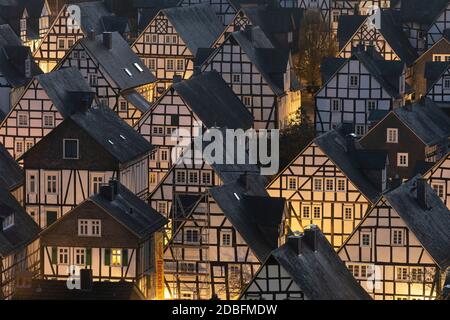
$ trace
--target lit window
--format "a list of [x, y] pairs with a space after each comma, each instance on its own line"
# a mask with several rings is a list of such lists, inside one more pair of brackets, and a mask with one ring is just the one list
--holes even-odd
[[344, 220], [353, 220], [353, 207], [347, 206], [345, 206], [344, 209]]
[[418, 267], [411, 267], [410, 270], [410, 277], [412, 282], [419, 282], [417, 283], [423, 282], [424, 278], [424, 276], [423, 278], [424, 273], [423, 269]]
[[232, 232], [230, 231], [222, 231], [221, 234], [221, 245], [224, 246], [231, 246], [232, 244]]
[[111, 252], [111, 266], [118, 267], [122, 266], [122, 250], [118, 249], [112, 249]]
[[314, 178], [313, 181], [313, 185], [314, 191], [321, 191], [323, 190], [322, 185], [322, 179], [318, 178]]
[[391, 237], [391, 241], [392, 245], [399, 246], [403, 246], [404, 244], [404, 230], [397, 229], [393, 229], [392, 232]]
[[387, 143], [398, 143], [398, 129], [396, 128], [388, 128], [387, 131]]
[[79, 159], [79, 141], [75, 139], [64, 139], [63, 142], [63, 147], [64, 159]]
[[295, 177], [289, 177], [288, 180], [288, 188], [291, 190], [296, 190], [297, 188], [297, 178]]
[[408, 153], [398, 153], [397, 158], [397, 165], [400, 167], [408, 167]]

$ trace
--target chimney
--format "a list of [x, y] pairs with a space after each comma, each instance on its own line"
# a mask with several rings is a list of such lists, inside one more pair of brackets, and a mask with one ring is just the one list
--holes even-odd
[[345, 139], [346, 141], [346, 151], [347, 153], [351, 153], [355, 151], [356, 150], [355, 143], [355, 137], [353, 133], [346, 135]]
[[251, 25], [247, 25], [244, 27], [244, 31], [246, 36], [250, 42], [254, 41], [252, 39], [252, 27]]
[[408, 100], [405, 104], [404, 107], [406, 111], [411, 112], [412, 112], [412, 105], [411, 101]]
[[424, 209], [428, 209], [427, 198], [427, 183], [425, 179], [418, 179], [416, 183], [417, 189], [417, 200], [420, 206]]
[[182, 76], [180, 75], [174, 75], [173, 78], [173, 84], [180, 83], [182, 80]]
[[293, 250], [296, 255], [298, 255], [302, 254], [302, 241], [303, 235], [299, 236], [300, 235], [291, 235], [287, 237], [286, 242], [286, 243], [292, 251]]
[[114, 198], [118, 195], [119, 191], [119, 184], [118, 180], [112, 179], [109, 182], [110, 187], [111, 187]]
[[92, 270], [90, 269], [81, 269], [80, 272], [81, 291], [92, 291], [93, 287], [93, 279]]
[[112, 32], [103, 32], [103, 44], [106, 49], [111, 50], [113, 45], [112, 40], [112, 36], [113, 38]]
[[99, 194], [108, 201], [112, 202], [115, 198], [115, 196], [112, 189], [110, 185], [102, 185], [101, 187], [100, 185], [100, 190]]
[[250, 190], [250, 183], [251, 185], [250, 177], [249, 173], [246, 171], [243, 173], [242, 173], [239, 179], [240, 183], [245, 189], [246, 191]]
[[309, 228], [305, 229], [304, 232], [304, 237], [303, 235], [304, 243], [313, 251], [317, 251], [318, 249], [318, 236], [319, 230], [317, 226], [315, 225], [310, 225]]
[[88, 38], [90, 41], [94, 41], [96, 37], [96, 34], [94, 30], [92, 29], [91, 28], [88, 32]]

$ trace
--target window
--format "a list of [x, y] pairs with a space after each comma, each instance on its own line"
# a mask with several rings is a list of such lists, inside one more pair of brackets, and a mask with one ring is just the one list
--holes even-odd
[[75, 59], [79, 59], [80, 57], [80, 53], [81, 52], [77, 51], [74, 50], [72, 54], [73, 54], [73, 58]]
[[14, 214], [11, 214], [7, 216], [3, 219], [2, 226], [3, 230], [5, 230], [13, 226], [14, 226]]
[[323, 190], [322, 185], [322, 179], [318, 178], [314, 178], [313, 181], [313, 185], [314, 191], [321, 191]]
[[205, 185], [210, 185], [212, 183], [211, 174], [210, 172], [202, 172], [202, 184]]
[[365, 126], [363, 125], [355, 125], [355, 134], [358, 136], [363, 136], [365, 133]]
[[29, 121], [28, 114], [24, 112], [18, 112], [17, 117], [17, 125], [20, 127], [25, 127], [29, 126]]
[[244, 96], [243, 99], [243, 104], [247, 107], [251, 107], [252, 105], [252, 97], [250, 96]]
[[147, 64], [148, 68], [152, 71], [155, 71], [156, 69], [156, 59], [153, 58], [149, 58]]
[[344, 220], [353, 220], [353, 207], [349, 206], [344, 206]]
[[153, 135], [157, 135], [160, 136], [164, 135], [164, 127], [160, 126], [153, 126], [152, 130], [153, 134]]
[[54, 116], [51, 114], [44, 114], [43, 119], [43, 127], [46, 128], [53, 128], [54, 126]]
[[184, 71], [185, 69], [185, 64], [184, 59], [177, 59], [176, 62], [176, 71]]
[[58, 248], [58, 264], [63, 265], [67, 265], [69, 262], [69, 249], [67, 248]]
[[58, 39], [58, 49], [63, 50], [65, 49], [65, 39]]
[[185, 242], [191, 244], [198, 244], [200, 241], [199, 230], [195, 229], [185, 229]]
[[240, 267], [237, 265], [229, 265], [229, 275], [231, 279], [236, 279], [240, 278]]
[[63, 142], [63, 147], [64, 159], [79, 159], [79, 141], [75, 139], [64, 139]]
[[370, 247], [371, 245], [371, 233], [369, 232], [361, 232], [361, 246], [364, 247]]
[[232, 83], [241, 83], [241, 75], [239, 74], [233, 74], [232, 77]]
[[166, 135], [171, 136], [177, 129], [176, 127], [166, 127]]
[[150, 173], [149, 176], [149, 184], [152, 185], [156, 185], [157, 183], [157, 174], [155, 173]]
[[331, 102], [331, 111], [334, 112], [340, 112], [341, 110], [341, 103], [340, 99], [332, 99]]
[[404, 230], [398, 229], [394, 229], [392, 230], [391, 239], [391, 244], [397, 246], [403, 246], [404, 244]]
[[82, 248], [76, 248], [75, 251], [75, 264], [78, 265], [85, 265], [86, 261], [86, 249]]
[[346, 180], [344, 179], [337, 179], [337, 184], [336, 191], [339, 192], [345, 192], [346, 190]]
[[111, 252], [111, 266], [116, 267], [121, 267], [122, 265], [122, 250], [118, 249], [112, 249]]
[[30, 175], [29, 178], [28, 186], [29, 190], [28, 188], [29, 193], [35, 193], [36, 191], [36, 176], [34, 175]]
[[334, 191], [334, 179], [325, 179], [325, 191]]
[[367, 103], [367, 110], [370, 111], [368, 112], [373, 111], [377, 109], [377, 101], [375, 100], [368, 100]]
[[359, 85], [359, 76], [357, 75], [350, 75], [349, 78], [349, 87], [352, 88], [357, 88]]
[[160, 160], [165, 162], [168, 161], [168, 151], [166, 150], [161, 150], [160, 152], [161, 158]]
[[432, 188], [440, 198], [444, 201], [445, 199], [445, 182], [432, 182], [431, 184]]
[[297, 178], [295, 177], [289, 177], [288, 180], [288, 186], [290, 190], [297, 190]]
[[179, 184], [185, 184], [186, 182], [186, 172], [184, 171], [177, 170], [176, 173], [176, 183]]
[[23, 141], [16, 141], [15, 144], [15, 151], [17, 155], [21, 155], [24, 152]]
[[100, 191], [100, 186], [104, 183], [104, 179], [103, 176], [93, 176], [92, 179], [92, 194], [98, 194]]
[[302, 217], [305, 219], [310, 219], [311, 217], [311, 207], [308, 205], [302, 205]]
[[[180, 262], [180, 266], [179, 264], [180, 270], [181, 272], [192, 273], [193, 273], [197, 270], [196, 269], [195, 263], [184, 262]], [[192, 293], [189, 294], [192, 295]]]
[[125, 113], [128, 109], [128, 102], [126, 100], [120, 99], [119, 102], [119, 111], [125, 111]]
[[398, 167], [408, 167], [408, 153], [398, 153], [397, 156], [397, 163]]
[[444, 89], [448, 89], [446, 90], [450, 89], [450, 77], [444, 77], [443, 82]]
[[101, 220], [95, 219], [79, 219], [78, 222], [78, 236], [89, 237], [100, 237], [101, 235]]
[[157, 208], [159, 213], [163, 215], [167, 215], [168, 214], [168, 210], [167, 206], [168, 208], [167, 202], [163, 201], [159, 201], [157, 204]]
[[31, 141], [28, 139], [26, 140], [29, 140], [25, 142], [25, 151], [27, 151], [33, 147], [33, 141]]
[[409, 277], [408, 274], [408, 267], [397, 267], [396, 270], [396, 280], [399, 281], [408, 281]]
[[231, 246], [232, 244], [232, 232], [230, 231], [223, 231], [219, 234], [221, 234], [221, 245], [224, 246]]
[[314, 205], [313, 208], [313, 219], [321, 219], [322, 213], [322, 209], [320, 205]]
[[347, 266], [349, 270], [355, 278], [361, 280], [370, 278], [373, 274], [374, 270], [374, 266], [373, 265], [363, 264], [349, 264]]
[[97, 74], [90, 73], [89, 75], [88, 73], [88, 81], [90, 86], [93, 87], [97, 86], [98, 84], [98, 79]]
[[166, 70], [169, 71], [174, 71], [174, 63], [175, 63], [174, 59], [166, 59]]
[[190, 171], [189, 174], [189, 184], [197, 184], [198, 182], [198, 172], [194, 171]]
[[423, 269], [418, 267], [411, 267], [410, 270], [410, 277], [412, 282], [423, 282], [424, 278], [424, 276], [423, 278], [424, 273]]
[[396, 128], [388, 128], [387, 131], [387, 143], [398, 143], [398, 129]]
[[53, 175], [53, 174], [51, 175], [47, 175], [46, 183], [47, 181], [46, 190], [48, 195], [53, 195], [57, 194], [57, 175]]

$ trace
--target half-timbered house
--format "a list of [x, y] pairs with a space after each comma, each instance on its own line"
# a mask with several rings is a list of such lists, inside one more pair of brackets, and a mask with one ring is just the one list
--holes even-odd
[[205, 130], [214, 127], [248, 130], [253, 126], [253, 118], [241, 101], [228, 86], [220, 75], [215, 70], [195, 75], [189, 79], [175, 82], [170, 89], [166, 91], [136, 125], [135, 129], [157, 149], [153, 154], [149, 162], [150, 179], [149, 183], [150, 193], [156, 187], [177, 159], [173, 157], [173, 147], [186, 146]]
[[42, 279], [65, 280], [74, 273], [69, 269], [75, 266], [81, 269], [91, 269], [93, 281], [108, 282], [126, 281], [135, 283], [146, 298], [156, 298], [156, 270], [160, 267], [156, 265], [158, 241], [162, 241], [161, 230], [167, 220], [155, 211], [130, 191], [116, 181], [110, 181], [108, 185], [102, 185], [98, 193], [83, 202], [57, 222], [42, 232], [40, 236], [41, 246], [41, 275]]
[[315, 124], [316, 132], [321, 133], [332, 130], [342, 123], [354, 123], [356, 136], [362, 136], [368, 131], [371, 124], [370, 119], [371, 113], [382, 111], [388, 112], [394, 108], [403, 105], [405, 93], [405, 65], [399, 61], [387, 61], [381, 58], [373, 48], [369, 47], [367, 51], [355, 50], [351, 58], [347, 59], [337, 58], [325, 58], [322, 63], [321, 70], [324, 86], [315, 94], [316, 105]]
[[188, 79], [194, 72], [194, 59], [198, 56], [199, 49], [211, 47], [221, 34], [224, 28], [210, 6], [206, 4], [202, 4], [185, 7], [175, 7], [161, 10], [154, 18], [140, 35], [132, 46], [133, 51], [142, 59], [147, 66], [155, 75], [158, 80], [157, 91], [160, 96], [170, 85], [175, 76], [180, 76], [184, 79]]
[[68, 68], [48, 73], [35, 76], [26, 88], [16, 104], [9, 112], [1, 124], [0, 129], [0, 141], [15, 159], [19, 157], [49, 133], [67, 117], [77, 110], [83, 104], [92, 104], [94, 98], [94, 94], [91, 89], [85, 81], [81, 73], [76, 68]]
[[23, 170], [2, 144], [0, 144], [0, 186], [2, 186], [14, 195], [14, 196], [19, 203], [23, 204], [23, 183], [24, 179], [23, 174]]
[[370, 299], [369, 295], [358, 283], [343, 263], [326, 238], [316, 226], [312, 225], [301, 234], [294, 234], [287, 237], [285, 244], [273, 251], [258, 271], [250, 283], [241, 294], [240, 300], [366, 300]]
[[118, 32], [113, 33], [105, 32], [93, 38], [92, 35], [78, 41], [61, 61], [57, 68], [72, 67], [79, 69], [102, 103], [114, 110], [117, 114], [129, 124], [134, 125], [139, 119], [150, 107], [150, 103], [153, 99], [153, 92], [156, 79], [148, 68], [144, 65], [140, 59], [131, 49], [128, 44]]
[[425, 96], [433, 101], [450, 117], [450, 60], [449, 60], [445, 62], [427, 62], [425, 66], [425, 71], [424, 75], [427, 82], [427, 90]]
[[133, 7], [137, 12], [137, 30], [139, 34], [142, 33], [149, 24], [154, 17], [159, 13], [159, 11], [166, 8], [175, 7], [180, 3], [180, 0], [154, 0], [152, 1], [133, 1]]
[[165, 281], [169, 299], [208, 299], [215, 297], [222, 299], [236, 299], [241, 291], [256, 273], [261, 263], [265, 261], [272, 250], [278, 247], [279, 236], [283, 229], [282, 223], [285, 206], [285, 199], [269, 197], [265, 190], [259, 174], [244, 173], [240, 176], [236, 175], [227, 176], [230, 180], [222, 186], [210, 189], [196, 200], [191, 207], [185, 205], [186, 211], [180, 211], [175, 221], [176, 231], [173, 238], [169, 243], [165, 251]]
[[403, 179], [409, 179], [416, 175], [417, 169], [423, 162], [434, 163], [446, 155], [449, 149], [450, 124], [450, 120], [430, 99], [423, 99], [413, 104], [408, 103], [403, 107], [394, 109], [375, 125], [370, 130], [365, 136], [360, 139], [360, 142], [363, 147], [375, 150], [384, 150], [388, 152], [389, 161], [388, 172], [388, 177], [390, 180], [398, 178]]
[[0, 119], [2, 120], [16, 103], [31, 80], [32, 77], [43, 72], [34, 63], [30, 49], [22, 45], [21, 41], [14, 33], [9, 25], [0, 25]]
[[310, 224], [317, 224], [335, 249], [339, 248], [353, 231], [365, 215], [367, 211], [379, 198], [381, 194], [386, 188], [386, 174], [387, 156], [385, 152], [380, 152], [363, 149], [354, 139], [352, 131], [345, 127], [340, 127], [336, 130], [333, 130], [316, 138], [268, 185], [267, 190], [271, 196], [286, 198], [289, 210], [286, 219], [286, 224], [294, 231], [301, 231]]
[[74, 113], [69, 116], [21, 157], [24, 165], [25, 175], [25, 206], [27, 211], [41, 227], [47, 227], [83, 201], [93, 194], [98, 193], [100, 185], [112, 178], [118, 179], [124, 186], [143, 199], [148, 194], [148, 158], [152, 148], [151, 144], [129, 126], [112, 111], [108, 107], [98, 106], [89, 108], [86, 104], [85, 110]]
[[50, 20], [52, 15], [47, 0], [18, 0], [18, 4], [21, 11], [21, 18], [15, 21], [19, 23], [19, 31], [18, 33], [24, 45], [28, 46], [34, 52], [37, 48], [41, 40], [49, 30], [50, 24]]
[[32, 220], [17, 201], [7, 189], [0, 185], [0, 299], [10, 299], [14, 293], [17, 286], [23, 285], [19, 279], [32, 278], [38, 276], [39, 270], [39, 244], [38, 235], [40, 230], [36, 223]]
[[424, 174], [424, 177], [439, 197], [450, 210], [450, 153], [449, 153], [435, 164], [429, 171]]
[[61, 10], [50, 27], [49, 30], [34, 53], [34, 58], [44, 72], [51, 72], [59, 62], [66, 54], [69, 49], [80, 39], [85, 37], [90, 33], [100, 34], [104, 32], [112, 32], [117, 31], [127, 39], [130, 29], [127, 18], [119, 17], [113, 15], [102, 1], [97, 1], [93, 2], [88, 2], [78, 3], [73, 6], [67, 4]]
[[445, 275], [450, 263], [450, 212], [425, 180], [415, 177], [401, 186], [385, 194], [370, 211], [352, 235], [339, 251], [339, 255], [346, 264], [348, 268], [366, 291], [375, 299], [392, 300], [404, 300], [433, 299], [440, 294]]
[[[247, 107], [253, 116], [255, 123], [255, 128], [261, 129], [279, 128], [291, 114], [300, 108], [299, 90], [290, 90], [293, 79], [291, 75], [291, 61], [288, 50], [283, 50], [276, 48], [260, 27], [253, 27], [249, 26], [243, 31], [233, 32], [227, 39], [204, 63], [202, 69], [207, 71], [217, 70], [235, 93]], [[291, 99], [296, 96], [296, 99]]]
[[440, 4], [445, 6], [439, 8], [441, 9], [431, 25], [427, 31], [427, 47], [430, 48], [435, 43], [441, 39], [445, 32], [450, 29], [450, 3], [447, 1], [441, 1]]

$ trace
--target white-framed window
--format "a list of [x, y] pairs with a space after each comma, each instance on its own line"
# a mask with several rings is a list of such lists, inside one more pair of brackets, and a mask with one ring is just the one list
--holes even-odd
[[211, 172], [207, 171], [203, 171], [201, 177], [202, 175], [202, 184], [205, 185], [210, 185], [212, 182], [211, 176]]
[[20, 155], [24, 153], [24, 142], [22, 141], [15, 141], [15, 151], [16, 155]]
[[450, 77], [447, 76], [443, 78], [443, 86], [445, 90], [449, 90], [450, 88]]
[[101, 237], [101, 220], [97, 219], [79, 219], [78, 222], [78, 236], [87, 237]]
[[321, 205], [313, 205], [313, 219], [321, 219], [322, 217], [322, 209]]
[[347, 267], [352, 274], [355, 278], [355, 279], [362, 280], [370, 278], [373, 275], [374, 271], [374, 265], [368, 264], [357, 264], [349, 263], [351, 264], [347, 264]]
[[166, 70], [169, 71], [174, 71], [175, 69], [175, 60], [173, 59], [166, 59]]
[[28, 192], [31, 193], [36, 193], [36, 176], [35, 174], [31, 174], [29, 175], [28, 184]]
[[423, 268], [419, 267], [410, 267], [410, 273], [409, 271], [411, 283], [412, 282], [418, 283], [422, 283], [424, 280], [424, 272]]
[[165, 215], [169, 214], [168, 213], [168, 205], [166, 201], [158, 201], [157, 204], [157, 210], [160, 214]]
[[185, 69], [185, 63], [184, 59], [177, 59], [176, 62], [176, 71], [184, 71]]
[[186, 184], [186, 171], [180, 170], [176, 170], [176, 183], [179, 184]]
[[409, 276], [408, 267], [396, 267], [396, 280], [399, 281], [407, 281], [409, 280]]
[[325, 181], [325, 191], [329, 192], [333, 192], [334, 190], [334, 179], [332, 178], [326, 178]]
[[297, 190], [297, 178], [295, 177], [288, 177], [288, 186], [289, 190]]
[[313, 190], [316, 191], [323, 191], [323, 179], [321, 178], [313, 178]]
[[152, 129], [153, 135], [161, 136], [164, 135], [164, 127], [162, 126], [153, 126]]
[[232, 246], [232, 231], [221, 231], [220, 234], [220, 240], [221, 246]]
[[432, 188], [440, 198], [444, 201], [445, 199], [445, 182], [432, 182], [431, 185]]
[[252, 97], [250, 96], [244, 96], [243, 99], [243, 104], [247, 107], [251, 107], [252, 105]]
[[150, 69], [148, 70], [155, 71], [156, 69], [156, 59], [154, 58], [148, 58], [147, 61], [147, 67]]
[[375, 100], [367, 100], [367, 111], [372, 111], [377, 110], [377, 101]]
[[339, 192], [345, 192], [346, 190], [346, 179], [340, 178], [339, 177], [336, 181], [336, 191]]
[[100, 188], [103, 183], [105, 182], [104, 180], [104, 176], [102, 175], [92, 175], [91, 186], [92, 194], [97, 194], [100, 192]]
[[403, 229], [392, 229], [391, 238], [391, 245], [398, 246], [402, 246], [404, 245], [405, 237], [405, 233]]
[[339, 99], [331, 99], [331, 111], [334, 112], [340, 112], [341, 110], [341, 100]]
[[388, 143], [398, 143], [398, 129], [396, 128], [387, 128], [386, 141]]
[[344, 216], [344, 220], [351, 221], [349, 220], [353, 220], [353, 207], [351, 206], [344, 206], [343, 210], [344, 210], [343, 214]]
[[14, 214], [10, 214], [3, 219], [2, 224], [2, 228], [3, 230], [7, 230], [7, 229], [12, 227], [13, 225], [14, 227]]
[[358, 88], [359, 86], [359, 75], [355, 74], [350, 74], [349, 77], [349, 87], [352, 88]]
[[198, 184], [199, 173], [196, 171], [189, 171], [188, 178], [189, 184]]
[[82, 266], [86, 264], [86, 249], [84, 248], [76, 248], [75, 251], [75, 264], [78, 265]]
[[311, 217], [311, 206], [308, 204], [302, 204], [302, 218], [305, 219], [310, 219]]
[[167, 162], [169, 159], [168, 154], [168, 150], [160, 150], [160, 161], [165, 162]]
[[56, 174], [47, 174], [46, 177], [46, 194], [49, 195], [56, 195], [58, 192], [58, 178]]
[[241, 75], [239, 74], [232, 74], [232, 83], [241, 83]]
[[68, 265], [69, 263], [69, 248], [64, 248], [58, 247], [58, 264], [61, 265]]
[[119, 104], [119, 111], [124, 111], [125, 113], [128, 109], [128, 102], [124, 99], [119, 99], [118, 106]]
[[123, 263], [122, 258], [122, 250], [120, 249], [112, 249], [111, 252], [111, 266], [114, 267], [121, 267]]
[[365, 132], [365, 125], [357, 124], [359, 125], [355, 125], [355, 134], [358, 136], [364, 136]]
[[149, 184], [154, 186], [155, 185], [157, 184], [157, 173], [152, 172], [152, 173], [149, 174]]
[[370, 247], [371, 245], [371, 233], [366, 231], [362, 232], [361, 233], [361, 237], [360, 239], [361, 247]]
[[89, 73], [88, 76], [88, 81], [90, 86], [93, 87], [97, 86], [98, 84], [98, 78], [97, 74], [93, 73]]
[[409, 156], [408, 153], [398, 153], [397, 156], [397, 166], [400, 167], [408, 167], [408, 160]]
[[17, 126], [20, 127], [28, 127], [29, 125], [29, 117], [27, 112], [18, 112], [17, 115]]
[[167, 136], [171, 136], [177, 129], [177, 127], [167, 126], [166, 129], [166, 134]]
[[66, 159], [79, 159], [79, 140], [75, 139], [64, 139], [63, 142], [63, 158]]
[[191, 244], [199, 244], [200, 242], [200, 234], [198, 229], [186, 228], [185, 227], [184, 234], [184, 238], [186, 243]]
[[44, 114], [43, 117], [43, 127], [46, 128], [54, 128], [55, 123], [54, 122], [54, 115], [52, 114]]

